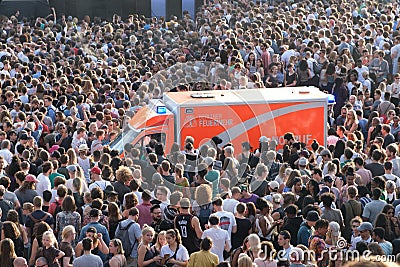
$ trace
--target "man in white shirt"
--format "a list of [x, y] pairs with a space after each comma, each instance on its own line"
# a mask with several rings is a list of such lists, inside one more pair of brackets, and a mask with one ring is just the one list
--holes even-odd
[[219, 259], [219, 262], [223, 262], [224, 260], [223, 252], [225, 251], [229, 252], [231, 248], [231, 245], [230, 236], [227, 231], [223, 230], [219, 227], [220, 222], [219, 218], [215, 215], [211, 215], [209, 219], [209, 229], [208, 229], [203, 232], [202, 238], [203, 240], [206, 236], [212, 239], [213, 245], [211, 252], [217, 255]]
[[231, 190], [231, 194], [232, 194], [230, 198], [227, 198], [223, 200], [223, 210], [228, 212], [235, 213], [237, 204], [238, 204], [240, 199], [242, 198], [241, 193], [241, 189], [238, 187], [233, 187]]
[[356, 229], [360, 232], [360, 236], [356, 237], [353, 241], [350, 249], [353, 250], [355, 250], [358, 242], [364, 242], [368, 244], [372, 242], [373, 240], [371, 236], [372, 230], [373, 232], [373, 227], [371, 223], [369, 222], [364, 222]]
[[215, 197], [212, 203], [215, 211], [217, 211], [213, 214], [216, 215], [219, 219], [219, 226], [224, 230], [228, 231], [229, 237], [231, 237], [231, 234], [237, 232], [237, 228], [236, 221], [234, 215], [230, 212], [224, 211], [222, 207], [223, 201], [220, 197]]
[[358, 59], [356, 63], [356, 67], [354, 69], [357, 71], [358, 75], [358, 81], [362, 83], [364, 83], [365, 79], [362, 74], [363, 74], [364, 71], [369, 72], [369, 70], [367, 66], [362, 65], [362, 60], [360, 59]]
[[86, 139], [84, 138], [86, 133], [86, 130], [83, 128], [79, 128], [76, 133], [76, 135], [73, 139], [71, 145], [72, 148], [75, 149], [76, 153], [78, 153], [79, 146], [83, 144], [86, 144]]
[[103, 180], [101, 175], [102, 173], [101, 169], [97, 166], [95, 166], [90, 170], [92, 183], [89, 187], [89, 191], [91, 191], [93, 188], [98, 187], [103, 191], [105, 190], [108, 185], [112, 185], [111, 184], [109, 181]]
[[12, 159], [13, 155], [10, 151], [11, 147], [11, 145], [10, 141], [6, 139], [1, 144], [0, 157], [1, 155], [4, 159], [4, 167], [6, 167], [10, 164], [11, 164]]
[[36, 185], [36, 190], [39, 195], [39, 196], [43, 197], [43, 192], [46, 190], [51, 191], [51, 186], [49, 178], [49, 176], [52, 172], [53, 168], [53, 164], [49, 161], [42, 163], [42, 173], [39, 174], [37, 178], [38, 182], [39, 181]]

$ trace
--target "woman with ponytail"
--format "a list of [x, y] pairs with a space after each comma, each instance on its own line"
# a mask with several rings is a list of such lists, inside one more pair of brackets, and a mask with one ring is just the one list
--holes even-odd
[[181, 243], [181, 237], [177, 229], [171, 229], [166, 232], [167, 245], [164, 245], [161, 249], [160, 256], [163, 258], [160, 265], [165, 265], [168, 267], [172, 267], [173, 265], [177, 265], [181, 267], [186, 267], [189, 259], [189, 255], [187, 250]]

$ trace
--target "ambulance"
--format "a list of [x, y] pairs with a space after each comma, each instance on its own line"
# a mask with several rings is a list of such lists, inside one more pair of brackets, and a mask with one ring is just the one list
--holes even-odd
[[211, 137], [218, 136], [222, 141], [221, 147], [230, 142], [236, 148], [235, 154], [241, 153], [241, 144], [247, 141], [254, 149], [259, 147], [259, 137], [264, 136], [272, 140], [276, 140], [280, 149], [285, 142], [283, 137], [285, 133], [290, 132], [294, 133], [297, 140], [306, 143], [308, 147], [315, 138], [322, 146], [326, 144], [328, 106], [334, 100], [317, 88], [313, 87], [295, 87], [293, 88], [283, 88], [231, 90], [171, 92], [165, 93], [162, 99], [154, 99], [146, 106], [140, 109], [132, 118], [121, 134], [111, 143], [111, 148], [116, 149], [123, 153], [124, 147], [128, 142], [139, 148], [142, 152], [151, 139], [155, 139], [163, 144], [166, 154], [170, 152], [171, 147], [174, 142], [178, 143], [182, 151], [185, 146], [184, 142], [187, 136], [192, 136], [195, 141], [194, 147], [198, 148], [204, 144], [210, 145]]

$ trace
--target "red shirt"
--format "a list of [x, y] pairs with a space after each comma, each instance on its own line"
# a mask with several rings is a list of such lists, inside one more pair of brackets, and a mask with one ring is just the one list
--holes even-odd
[[143, 227], [144, 224], [151, 225], [152, 221], [152, 217], [151, 214], [150, 209], [152, 205], [151, 203], [143, 203], [136, 206], [136, 207], [139, 211], [139, 217], [137, 223], [141, 226], [139, 227]]

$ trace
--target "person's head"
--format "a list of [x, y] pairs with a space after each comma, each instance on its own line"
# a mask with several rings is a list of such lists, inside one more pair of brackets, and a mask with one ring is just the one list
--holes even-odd
[[76, 230], [75, 230], [74, 226], [70, 225], [67, 225], [62, 231], [62, 239], [67, 240], [72, 238], [72, 240], [74, 239], [76, 234]]
[[291, 236], [290, 232], [286, 230], [284, 230], [280, 232], [278, 236], [278, 242], [279, 246], [281, 246], [285, 248], [286, 247], [290, 244]]
[[119, 254], [123, 255], [124, 253], [123, 245], [122, 244], [121, 240], [117, 239], [114, 239], [110, 241], [109, 248], [109, 252], [114, 255], [118, 255]]
[[155, 232], [153, 228], [149, 226], [145, 225], [144, 224], [142, 231], [143, 240], [149, 244], [151, 243], [155, 234]]
[[166, 233], [166, 239], [168, 244], [171, 245], [175, 243], [175, 241], [178, 245], [181, 244], [181, 237], [177, 229], [169, 229]]
[[82, 242], [83, 250], [86, 251], [91, 251], [93, 246], [93, 240], [91, 238], [87, 237], [83, 238]]
[[162, 218], [162, 212], [160, 206], [161, 205], [155, 204], [157, 205], [153, 205], [150, 209], [150, 212], [152, 216], [152, 219], [155, 221], [160, 221]]
[[244, 256], [239, 256], [238, 265], [238, 267], [253, 267], [253, 263], [251, 258], [245, 254], [242, 255]]
[[46, 258], [44, 257], [39, 257], [35, 262], [35, 267], [48, 267], [48, 262]]
[[370, 237], [373, 230], [373, 227], [371, 223], [369, 222], [362, 222], [358, 228], [356, 229], [359, 231], [362, 238], [364, 240], [368, 239]]
[[167, 187], [163, 186], [158, 186], [157, 189], [156, 193], [156, 197], [159, 201], [163, 202], [167, 200], [168, 191]]
[[130, 209], [128, 215], [129, 213], [129, 216], [132, 220], [137, 221], [137, 220], [139, 216], [139, 210], [135, 207], [134, 207]]
[[4, 221], [2, 227], [2, 231], [4, 235], [5, 238], [9, 238], [13, 240], [16, 240], [21, 234], [16, 224], [12, 222], [8, 221]]
[[57, 242], [57, 241], [53, 232], [49, 230], [44, 233], [43, 232], [42, 239], [43, 246], [47, 248], [51, 246]]
[[201, 250], [208, 251], [212, 248], [213, 244], [213, 243], [210, 237], [205, 237], [205, 238], [201, 240], [200, 246]]
[[261, 242], [259, 236], [256, 234], [250, 234], [248, 237], [248, 243], [250, 250], [254, 252], [258, 252], [261, 248]]
[[220, 221], [219, 217], [215, 215], [211, 215], [208, 220], [210, 226], [218, 226], [220, 222]]
[[357, 216], [350, 221], [351, 228], [353, 232], [354, 235], [357, 236], [359, 235], [358, 227], [361, 225], [362, 221], [362, 219], [358, 216]]
[[26, 259], [22, 257], [19, 257], [15, 258], [15, 259], [13, 263], [13, 267], [28, 267], [28, 265]]
[[335, 195], [332, 193], [323, 193], [320, 197], [321, 200], [324, 206], [325, 207], [326, 207], [330, 208], [332, 204], [335, 200]]
[[41, 209], [42, 207], [43, 201], [41, 197], [39, 196], [35, 196], [33, 200], [33, 204], [35, 208]]
[[372, 237], [376, 242], [380, 242], [380, 241], [384, 240], [385, 233], [385, 229], [381, 227], [376, 227], [372, 232]]
[[377, 188], [374, 188], [372, 191], [372, 195], [373, 199], [377, 200], [380, 199], [380, 198], [382, 194], [382, 193], [381, 189]]
[[329, 221], [325, 219], [321, 219], [317, 221], [315, 225], [315, 230], [319, 231], [318, 232], [321, 236], [325, 236], [328, 230], [329, 225]]

